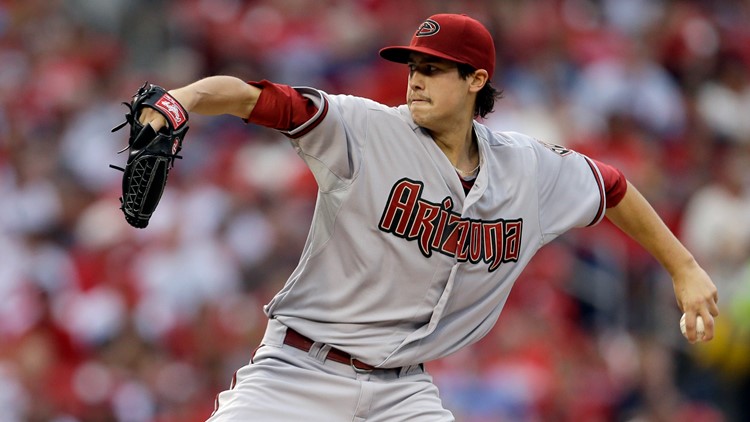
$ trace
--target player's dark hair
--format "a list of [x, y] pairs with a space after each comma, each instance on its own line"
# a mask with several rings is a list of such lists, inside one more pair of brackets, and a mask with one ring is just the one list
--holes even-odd
[[[474, 113], [474, 117], [480, 117], [484, 118], [494, 110], [494, 105], [496, 100], [502, 98], [502, 91], [499, 91], [493, 87], [489, 81], [488, 81], [480, 91], [478, 92], [475, 104]], [[466, 79], [474, 73], [477, 70], [468, 64], [459, 63], [457, 67], [459, 75], [462, 79]]]

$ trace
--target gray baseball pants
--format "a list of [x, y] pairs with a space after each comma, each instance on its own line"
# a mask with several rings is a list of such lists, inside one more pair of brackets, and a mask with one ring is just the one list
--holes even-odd
[[216, 409], [207, 422], [252, 421], [275, 422], [407, 422], [446, 422], [455, 420], [451, 412], [443, 408], [437, 387], [433, 384], [431, 376], [425, 372], [423, 364], [397, 369], [376, 369], [372, 371], [355, 370], [352, 366], [325, 359], [329, 346], [315, 342], [308, 352], [283, 344], [286, 327], [274, 320], [270, 320], [260, 348], [256, 352], [251, 362], [238, 370], [230, 388], [217, 396]]

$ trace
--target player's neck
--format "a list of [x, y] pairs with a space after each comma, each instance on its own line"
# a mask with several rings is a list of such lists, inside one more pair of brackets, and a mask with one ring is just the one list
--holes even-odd
[[473, 129], [473, 123], [470, 121], [468, 127], [462, 128], [455, 128], [456, 130], [437, 133], [438, 132], [431, 132], [432, 138], [456, 169], [467, 174], [477, 167], [479, 160], [478, 148]]

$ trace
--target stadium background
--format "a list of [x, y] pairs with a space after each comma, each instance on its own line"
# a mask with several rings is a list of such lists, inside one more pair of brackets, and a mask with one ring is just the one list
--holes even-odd
[[214, 394], [227, 387], [234, 371], [248, 360], [264, 329], [262, 307], [294, 268], [306, 235], [315, 196], [314, 181], [283, 137], [269, 130], [247, 125], [235, 118], [194, 116], [184, 152], [150, 228], [140, 231], [127, 227], [118, 208], [121, 175], [107, 167], [124, 159], [114, 153], [124, 145], [125, 137], [108, 131], [123, 119], [124, 102], [145, 79], [171, 89], [210, 74], [224, 73], [365, 96], [394, 105], [402, 101], [406, 69], [376, 57], [380, 46], [406, 42], [420, 20], [436, 12], [463, 12], [484, 21], [496, 37], [498, 69], [493, 82], [506, 94], [486, 123], [497, 130], [517, 130], [576, 149], [623, 169], [713, 276], [720, 289], [721, 314], [716, 341], [690, 347], [678, 332], [679, 315], [667, 275], [649, 256], [605, 222], [595, 228], [570, 232], [541, 251], [517, 284], [496, 329], [478, 345], [429, 366], [447, 404], [461, 421], [738, 421], [750, 414], [750, 159], [750, 1], [551, 0], [547, 1], [238, 0], [0, 0], [0, 413], [3, 421], [160, 421], [202, 421], [211, 413]]

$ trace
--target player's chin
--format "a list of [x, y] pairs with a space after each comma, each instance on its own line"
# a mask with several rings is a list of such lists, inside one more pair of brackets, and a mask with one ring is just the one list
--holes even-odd
[[430, 120], [423, 117], [418, 114], [414, 113], [412, 113], [412, 119], [416, 125], [417, 125], [426, 129], [430, 129], [430, 123], [429, 125]]
[[413, 120], [417, 125], [424, 127], [428, 126], [430, 121], [430, 114], [424, 105], [412, 103], [408, 106]]

